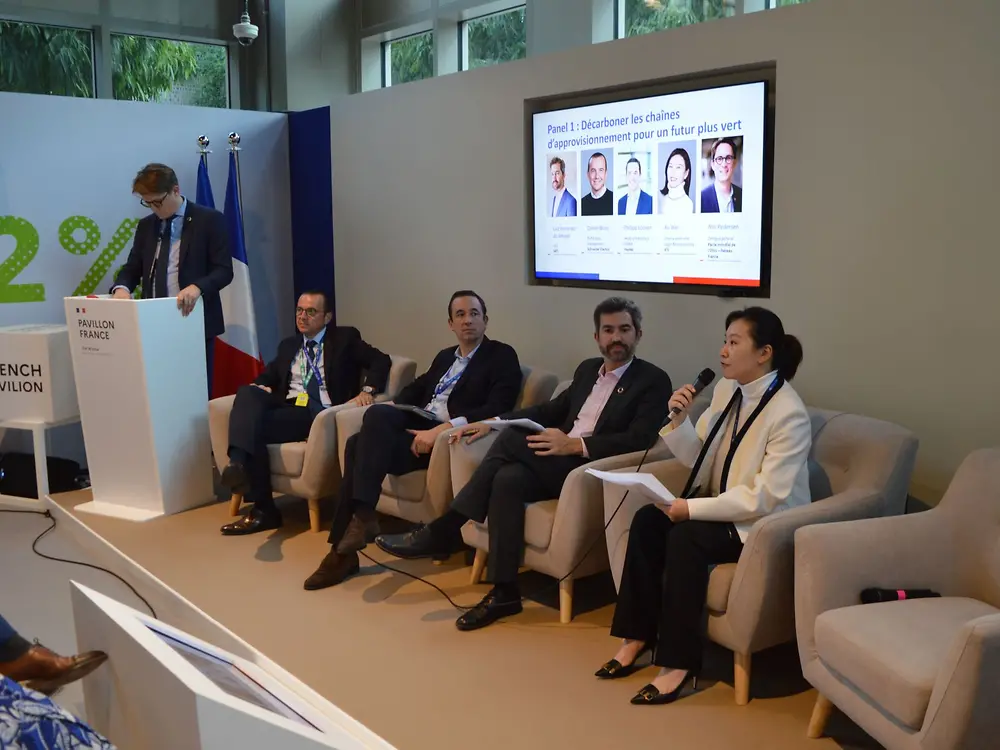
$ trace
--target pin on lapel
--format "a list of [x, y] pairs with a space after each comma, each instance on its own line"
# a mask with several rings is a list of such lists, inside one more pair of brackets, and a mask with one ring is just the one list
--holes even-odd
[[621, 395], [624, 391], [624, 387], [620, 386], [617, 389], [617, 393]]

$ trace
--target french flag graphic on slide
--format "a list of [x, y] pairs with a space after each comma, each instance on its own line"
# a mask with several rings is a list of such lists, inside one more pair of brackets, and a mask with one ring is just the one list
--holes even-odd
[[[232, 283], [223, 289], [220, 294], [226, 328], [224, 333], [216, 338], [212, 390], [212, 398], [234, 394], [240, 386], [252, 382], [264, 368], [259, 350], [240, 202], [236, 155], [232, 150], [229, 155], [229, 170], [224, 211], [226, 217], [233, 262], [234, 277]], [[214, 204], [204, 159], [199, 163], [197, 202], [204, 205], [202, 198]]]

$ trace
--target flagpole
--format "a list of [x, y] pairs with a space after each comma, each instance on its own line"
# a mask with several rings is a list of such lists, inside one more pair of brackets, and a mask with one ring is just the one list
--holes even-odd
[[207, 136], [201, 134], [198, 138], [198, 143], [200, 159], [206, 170], [208, 166], [207, 161], [207, 155], [212, 152], [209, 150], [210, 140]]
[[239, 134], [235, 132], [231, 132], [228, 137], [230, 149], [234, 156], [236, 172], [237, 192], [239, 200], [241, 226], [243, 223], [243, 210], [242, 212], [243, 203], [240, 168], [239, 157], [239, 152], [241, 149], [239, 145], [241, 138]]

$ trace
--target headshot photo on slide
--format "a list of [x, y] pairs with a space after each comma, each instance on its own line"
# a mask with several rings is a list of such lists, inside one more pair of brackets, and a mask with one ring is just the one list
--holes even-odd
[[615, 206], [614, 201], [613, 174], [614, 159], [613, 148], [583, 150], [580, 161], [582, 171], [581, 188], [583, 195], [580, 202], [581, 216], [613, 215]]
[[578, 215], [579, 182], [578, 177], [578, 152], [559, 152], [547, 154], [545, 164], [545, 171], [548, 188], [545, 193], [545, 210], [544, 215], [548, 217], [569, 217]]
[[665, 215], [692, 215], [695, 210], [696, 158], [698, 144], [694, 139], [683, 141], [669, 141], [658, 144], [657, 162], [658, 166], [658, 181], [656, 195], [658, 202], [658, 213]]
[[615, 214], [620, 215], [641, 215], [654, 213], [649, 177], [653, 168], [652, 154], [648, 151], [626, 151], [616, 151], [612, 160], [615, 166], [613, 186], [614, 194], [617, 197]]
[[700, 213], [742, 213], [742, 168], [743, 136], [728, 136], [716, 139], [701, 140]]

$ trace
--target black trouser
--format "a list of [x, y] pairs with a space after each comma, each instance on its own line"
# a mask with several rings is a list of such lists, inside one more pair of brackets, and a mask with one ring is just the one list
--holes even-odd
[[430, 453], [414, 456], [410, 449], [414, 437], [408, 430], [426, 430], [434, 427], [437, 423], [410, 412], [384, 404], [375, 404], [367, 409], [359, 432], [348, 439], [345, 446], [343, 473], [337, 504], [328, 541], [333, 545], [339, 543], [348, 526], [357, 505], [362, 504], [374, 510], [377, 505], [383, 482], [388, 474], [400, 475], [429, 467]]
[[655, 644], [654, 664], [664, 667], [697, 671], [702, 666], [702, 617], [707, 591], [710, 565], [738, 561], [743, 545], [733, 523], [690, 520], [674, 524], [656, 505], [648, 505], [638, 510], [631, 523], [625, 562], [611, 632], [613, 636]]
[[526, 444], [527, 433], [514, 428], [506, 428], [498, 437], [469, 481], [453, 500], [452, 509], [473, 520], [480, 522], [488, 519], [489, 540], [488, 573], [491, 583], [501, 584], [514, 582], [522, 559], [526, 504], [559, 497], [563, 483], [570, 472], [588, 460], [579, 456], [539, 456]]
[[14, 628], [0, 615], [0, 663], [10, 662], [14, 661], [22, 656], [30, 650], [31, 645], [27, 640], [20, 636]]
[[269, 456], [267, 447], [269, 443], [295, 442], [307, 439], [316, 412], [306, 407], [296, 407], [293, 401], [287, 401], [279, 396], [252, 385], [244, 385], [238, 390], [230, 416], [229, 431], [229, 458], [244, 463], [250, 484], [250, 490], [244, 498], [245, 502], [253, 503], [256, 511], [276, 512], [272, 489]]

